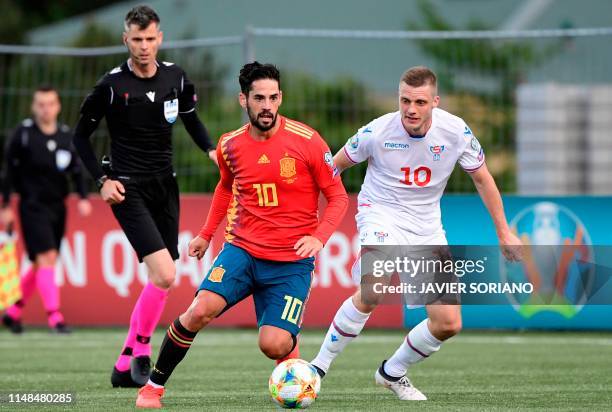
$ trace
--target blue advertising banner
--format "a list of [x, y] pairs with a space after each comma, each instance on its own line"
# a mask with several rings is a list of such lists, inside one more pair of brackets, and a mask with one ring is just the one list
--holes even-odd
[[[464, 328], [537, 329], [587, 329], [612, 330], [612, 305], [600, 304], [612, 301], [612, 252], [612, 220], [608, 214], [612, 209], [612, 197], [538, 197], [504, 196], [504, 207], [510, 224], [526, 246], [526, 258], [518, 268], [520, 275], [533, 284], [546, 304], [535, 302], [518, 302], [508, 295], [508, 305], [464, 305], [462, 309]], [[442, 218], [449, 245], [494, 245], [498, 243], [493, 224], [480, 198], [476, 195], [445, 195], [442, 200]], [[493, 276], [487, 274], [487, 281], [494, 282], [502, 281], [510, 275], [517, 277], [517, 266], [505, 266], [503, 261]], [[405, 325], [410, 328], [420, 322], [426, 315], [424, 308], [405, 310]], [[550, 250], [550, 246], [535, 248], [541, 245], [555, 245], [558, 253], [546, 257], [538, 256], [539, 251]], [[585, 297], [586, 289], [590, 297]], [[594, 294], [598, 299], [591, 299]]]

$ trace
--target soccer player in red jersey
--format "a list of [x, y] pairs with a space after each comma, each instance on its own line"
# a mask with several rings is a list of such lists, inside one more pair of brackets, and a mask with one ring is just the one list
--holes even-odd
[[[184, 357], [198, 331], [223, 312], [247, 297], [253, 295], [259, 330], [259, 348], [270, 359], [282, 359], [294, 350], [311, 284], [315, 254], [320, 251], [343, 217], [348, 204], [348, 197], [333, 162], [333, 157], [322, 137], [312, 128], [277, 114], [282, 101], [279, 72], [273, 65], [254, 62], [245, 65], [240, 72], [240, 104], [247, 112], [251, 122], [238, 129], [221, 136], [217, 149], [221, 175], [205, 225], [189, 245], [189, 256], [202, 258], [218, 225], [227, 216], [225, 244], [202, 283], [191, 306], [171, 324], [163, 341], [159, 356], [147, 385], [140, 389], [136, 407], [160, 408], [165, 384], [174, 369]], [[318, 200], [321, 191], [329, 202], [322, 218], [318, 219]]]

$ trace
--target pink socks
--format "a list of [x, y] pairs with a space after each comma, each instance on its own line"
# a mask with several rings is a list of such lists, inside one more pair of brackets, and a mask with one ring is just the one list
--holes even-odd
[[23, 308], [29, 299], [32, 295], [36, 287], [36, 273], [31, 266], [26, 273], [21, 277], [20, 281], [20, 285], [22, 296], [20, 300], [13, 305], [7, 309], [6, 313], [12, 318], [16, 320], [21, 319], [22, 313]]
[[[163, 311], [168, 294], [168, 290], [162, 289], [149, 282], [142, 291], [137, 304], [137, 315], [136, 336], [133, 351], [133, 357], [144, 356], [150, 356], [151, 353], [150, 338], [160, 318]], [[131, 324], [129, 334], [132, 333], [132, 326]]]
[[64, 319], [62, 315], [59, 311], [60, 303], [60, 298], [59, 289], [55, 283], [54, 274], [54, 267], [41, 267], [37, 270], [36, 277], [36, 284], [42, 299], [43, 304], [48, 316], [48, 323], [49, 327], [54, 327], [59, 323], [63, 323]]
[[138, 313], [140, 301], [141, 299], [139, 298], [136, 303], [133, 309], [130, 319], [130, 325], [126, 339], [125, 339], [121, 354], [119, 356], [115, 364], [115, 368], [120, 371], [126, 371], [130, 369], [130, 362], [136, 338], [138, 319]]

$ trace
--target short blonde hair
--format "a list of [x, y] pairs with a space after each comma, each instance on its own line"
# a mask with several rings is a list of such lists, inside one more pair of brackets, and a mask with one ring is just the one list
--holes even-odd
[[399, 82], [403, 82], [410, 86], [415, 87], [419, 87], [428, 84], [433, 86], [437, 91], [437, 78], [435, 73], [430, 69], [424, 66], [417, 66], [410, 68], [403, 73]]

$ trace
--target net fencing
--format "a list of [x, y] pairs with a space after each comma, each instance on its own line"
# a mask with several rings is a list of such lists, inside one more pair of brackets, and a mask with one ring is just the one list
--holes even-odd
[[[397, 88], [400, 75], [407, 67], [426, 64], [438, 74], [442, 108], [464, 118], [485, 148], [489, 168], [504, 193], [612, 193], [612, 179], [607, 167], [612, 154], [611, 124], [607, 118], [612, 108], [612, 34], [611, 28], [519, 31], [386, 31], [308, 30], [247, 27], [241, 36], [186, 40], [165, 43], [159, 58], [182, 66], [198, 90], [200, 114], [215, 140], [224, 132], [238, 128], [245, 120], [236, 99], [238, 70], [245, 61], [273, 62], [281, 69], [284, 98], [280, 113], [310, 125], [322, 133], [334, 153], [362, 126], [374, 118], [397, 109]], [[101, 76], [125, 60], [125, 47], [79, 48], [0, 46], [0, 130], [3, 140], [28, 113], [33, 90], [40, 84], [52, 84], [60, 90], [63, 108], [60, 121], [75, 126], [81, 101]], [[218, 177], [214, 167], [195, 147], [179, 122], [175, 132], [175, 167], [182, 192], [204, 192], [213, 190]], [[449, 180], [447, 192], [471, 192], [475, 189], [468, 175], [458, 169]], [[359, 191], [366, 165], [359, 165], [346, 172], [343, 178], [349, 192]], [[102, 124], [93, 139], [96, 150], [100, 156], [109, 150], [106, 126]]]

